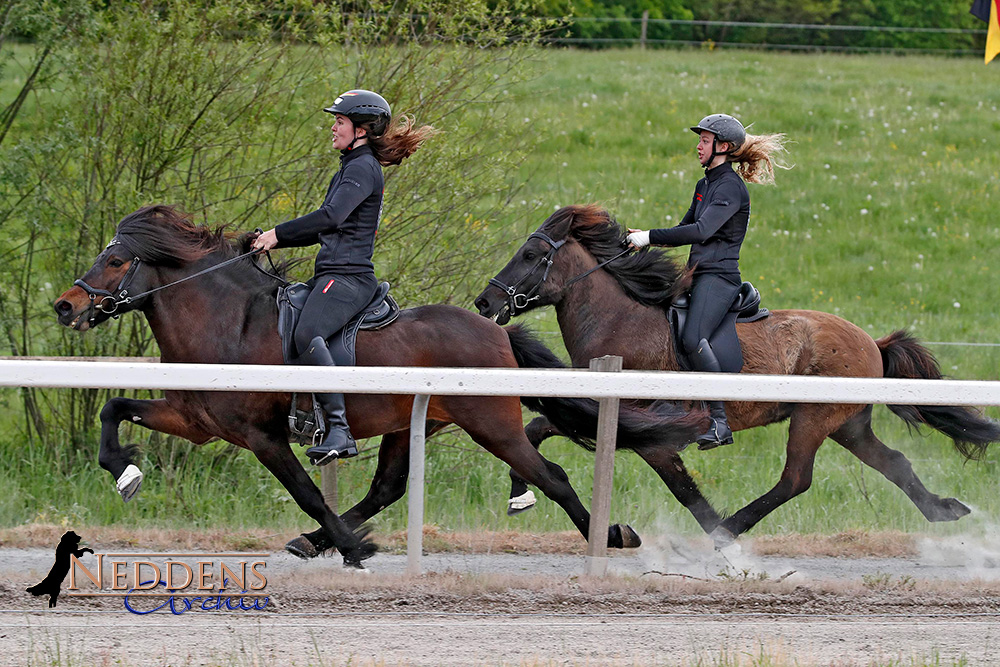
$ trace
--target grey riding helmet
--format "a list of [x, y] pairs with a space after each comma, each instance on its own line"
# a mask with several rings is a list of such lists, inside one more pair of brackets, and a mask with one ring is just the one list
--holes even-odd
[[698, 135], [703, 131], [708, 131], [715, 135], [717, 142], [728, 142], [731, 147], [728, 153], [736, 152], [746, 139], [746, 131], [742, 124], [735, 118], [726, 114], [712, 114], [703, 118], [697, 125], [689, 128]]
[[348, 117], [355, 125], [366, 124], [369, 135], [377, 137], [385, 133], [391, 120], [391, 108], [387, 101], [380, 95], [371, 91], [360, 89], [345, 92], [338, 96], [332, 105], [323, 110], [332, 114], [340, 114]]

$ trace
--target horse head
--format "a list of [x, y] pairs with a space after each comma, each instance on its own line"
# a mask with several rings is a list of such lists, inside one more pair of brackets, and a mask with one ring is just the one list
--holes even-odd
[[144, 292], [147, 288], [139, 271], [140, 259], [127, 249], [116, 236], [98, 256], [89, 270], [55, 301], [54, 306], [60, 324], [83, 332], [113, 317], [139, 307], [141, 300], [134, 300], [128, 295]]
[[507, 264], [498, 274], [489, 280], [489, 285], [474, 301], [480, 314], [504, 325], [514, 316], [535, 308], [558, 303], [567, 282], [566, 272], [555, 262], [557, 253], [568, 243], [573, 244], [571, 233], [576, 216], [585, 214], [595, 207], [579, 206], [567, 206], [556, 211], [536, 231], [532, 233]]
[[221, 233], [194, 226], [185, 215], [168, 206], [158, 205], [142, 208], [128, 215], [119, 222], [113, 239], [98, 256], [89, 270], [55, 301], [54, 306], [60, 323], [80, 331], [85, 331], [123, 313], [142, 308], [149, 301], [149, 295], [166, 282], [163, 272], [174, 273], [179, 267], [206, 256], [221, 244]]
[[[585, 279], [599, 269], [605, 269], [625, 296], [645, 306], [666, 307], [690, 286], [691, 270], [685, 268], [662, 250], [646, 248], [634, 253], [628, 247], [625, 231], [606, 210], [597, 205], [574, 205], [559, 209], [530, 236], [500, 273], [489, 281], [489, 285], [474, 301], [481, 315], [504, 324], [512, 317], [540, 306], [558, 304], [571, 286]], [[558, 252], [560, 262], [554, 262]]]

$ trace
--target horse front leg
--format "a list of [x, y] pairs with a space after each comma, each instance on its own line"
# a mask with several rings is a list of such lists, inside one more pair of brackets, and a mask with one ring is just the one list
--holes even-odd
[[[508, 502], [507, 515], [512, 516], [532, 508], [536, 503], [535, 495], [528, 487], [527, 483], [512, 467], [509, 472], [511, 483], [511, 488]], [[534, 448], [538, 450], [541, 442], [551, 436], [562, 435], [560, 431], [550, 423], [546, 417], [540, 416], [533, 419], [525, 428], [525, 434]]]
[[721, 522], [722, 518], [702, 494], [697, 485], [688, 472], [679, 454], [674, 448], [665, 446], [637, 448], [634, 450], [658, 475], [678, 501], [691, 513], [705, 532], [710, 534]]
[[130, 501], [140, 490], [143, 474], [134, 463], [135, 445], [121, 446], [119, 440], [119, 427], [121, 422], [127, 420], [152, 430], [182, 437], [197, 444], [202, 444], [213, 438], [212, 434], [191, 422], [187, 416], [169, 405], [166, 399], [147, 400], [116, 397], [106, 403], [100, 414], [102, 427], [99, 457], [99, 464], [113, 475], [116, 481], [116, 488], [125, 503]]
[[368, 530], [364, 529], [354, 531], [338, 516], [331, 510], [324, 500], [321, 491], [316, 486], [293, 452], [287, 441], [282, 441], [265, 437], [251, 439], [249, 447], [256, 457], [275, 477], [290, 494], [300, 509], [318, 523], [330, 547], [336, 547], [343, 556], [345, 566], [361, 567], [361, 561], [374, 555], [378, 547], [367, 537]]

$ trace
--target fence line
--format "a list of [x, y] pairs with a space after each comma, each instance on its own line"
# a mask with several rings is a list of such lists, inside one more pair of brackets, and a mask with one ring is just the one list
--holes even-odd
[[913, 33], [959, 34], [972, 34], [985, 36], [988, 31], [981, 29], [909, 27], [901, 26], [866, 26], [850, 25], [756, 22], [668, 19], [621, 17], [572, 17], [562, 18], [548, 17], [541, 20], [552, 21], [614, 23], [640, 23], [646, 21], [653, 24], [716, 27], [765, 28], [834, 31], [859, 31]]
[[[598, 452], [605, 452], [606, 464], [595, 468], [593, 525], [608, 525], [615, 430], [610, 418], [616, 420], [618, 398], [657, 398], [808, 402], [975, 405], [1000, 405], [1000, 381], [907, 380], [636, 371], [594, 372], [578, 369], [538, 370], [516, 369], [364, 367], [307, 367], [276, 365], [174, 364], [137, 362], [2, 360], [0, 364], [0, 387], [105, 388], [228, 391], [332, 391], [348, 393], [414, 394], [410, 434], [410, 493], [408, 519], [407, 572], [421, 572], [426, 408], [433, 395], [600, 397], [601, 406], [598, 424]], [[607, 555], [594, 540], [592, 530], [586, 565], [587, 574], [603, 574]], [[620, 370], [621, 357], [595, 359], [616, 360], [616, 367], [591, 363], [594, 370]]]
[[323, 391], [352, 393], [505, 396], [544, 396], [651, 399], [733, 400], [861, 404], [878, 403], [923, 405], [1000, 405], [1000, 381], [891, 379], [698, 373], [659, 371], [629, 371], [595, 375], [583, 369], [495, 369], [387, 367], [311, 367], [276, 365], [188, 364], [129, 362], [37, 361], [0, 360], [0, 387], [25, 387], [288, 392]]

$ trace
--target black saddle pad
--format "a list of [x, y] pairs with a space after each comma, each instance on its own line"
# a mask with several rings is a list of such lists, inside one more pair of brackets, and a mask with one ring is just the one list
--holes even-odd
[[[338, 332], [331, 332], [327, 337], [327, 342], [336, 365], [355, 365], [355, 343], [358, 330], [380, 329], [392, 323], [399, 316], [399, 307], [389, 293], [390, 283], [380, 282], [373, 300]], [[310, 286], [304, 283], [295, 283], [280, 288], [277, 295], [279, 336], [282, 342], [283, 356], [285, 363], [296, 363], [293, 335], [299, 316], [311, 290]]]
[[[711, 347], [723, 370], [727, 372], [739, 372], [743, 365], [742, 350], [736, 332], [735, 323], [740, 322], [753, 322], [768, 317], [771, 313], [766, 309], [760, 307], [761, 298], [759, 293], [750, 282], [743, 282], [728, 313], [709, 339]], [[684, 370], [690, 370], [685, 356], [680, 348], [680, 335], [686, 323], [689, 303], [687, 295], [683, 295], [674, 301], [668, 310], [668, 319], [678, 361]]]

